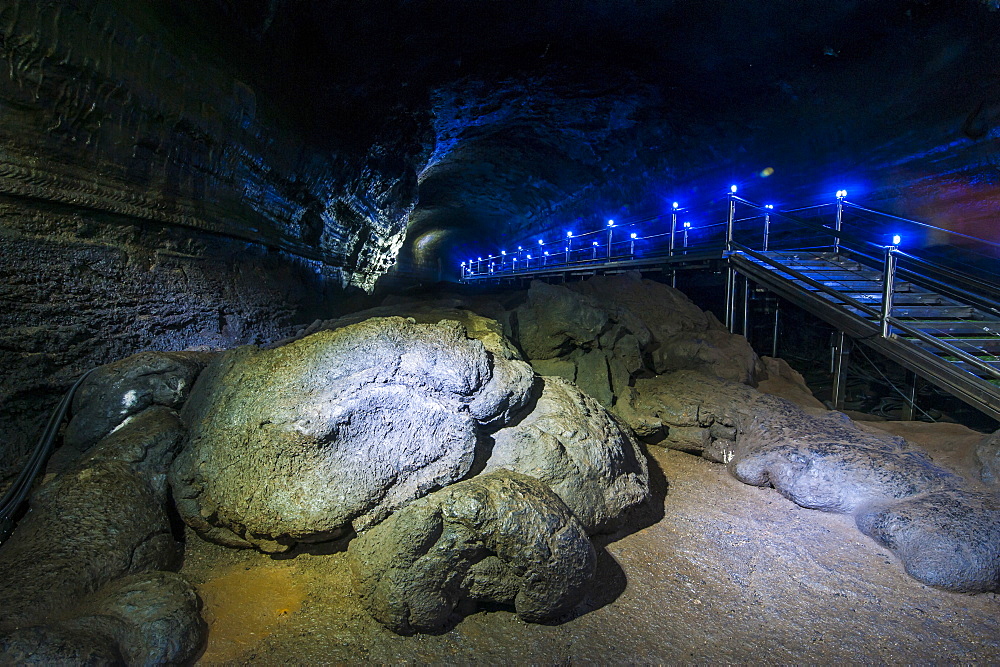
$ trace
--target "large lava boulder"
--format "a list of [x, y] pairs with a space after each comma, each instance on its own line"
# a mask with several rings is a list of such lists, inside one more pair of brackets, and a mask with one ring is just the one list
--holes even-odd
[[567, 506], [541, 481], [513, 472], [502, 470], [461, 482], [414, 502], [351, 542], [348, 553], [354, 585], [371, 616], [398, 634], [439, 630], [457, 607], [468, 601], [512, 605], [522, 620], [537, 622], [557, 620], [580, 602], [596, 567], [596, 554], [584, 530]]
[[541, 395], [531, 413], [514, 425], [501, 429], [493, 435], [494, 446], [485, 471], [506, 469], [532, 476], [548, 484], [572, 511], [590, 534], [614, 530], [632, 509], [649, 499], [649, 479], [646, 461], [632, 434], [595, 400], [561, 377], [546, 377]]
[[975, 452], [976, 461], [978, 462], [980, 479], [985, 483], [992, 485], [1000, 486], [1000, 429], [992, 434], [985, 437], [977, 446]]
[[472, 339], [460, 323], [419, 324], [401, 317], [371, 319], [330, 331], [322, 331], [276, 349], [237, 348], [220, 357], [204, 371], [181, 414], [190, 427], [190, 441], [173, 466], [171, 476], [177, 507], [185, 521], [207, 538], [233, 546], [255, 546], [266, 551], [283, 551], [296, 541], [328, 539], [350, 526], [362, 531], [413, 500], [466, 477], [476, 458], [479, 426], [507, 418], [529, 400], [535, 377], [527, 363], [490, 352], [480, 340]]

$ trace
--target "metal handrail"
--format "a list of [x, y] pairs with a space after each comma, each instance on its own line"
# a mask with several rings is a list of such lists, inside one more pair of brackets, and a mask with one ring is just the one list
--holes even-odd
[[854, 209], [891, 219], [911, 224], [925, 228], [946, 233], [995, 247], [1000, 249], [1000, 243], [995, 242], [933, 225], [919, 221], [875, 210], [867, 208], [851, 202], [843, 201], [844, 205]]
[[965, 352], [959, 348], [944, 341], [912, 327], [903, 321], [891, 316], [886, 316], [870, 307], [842, 293], [807, 276], [776, 260], [735, 242], [734, 246], [738, 247], [740, 251], [752, 257], [779, 269], [819, 290], [831, 295], [868, 314], [877, 320], [886, 322], [902, 332], [924, 341], [996, 378], [1000, 379], [1000, 370], [986, 364], [976, 357]]

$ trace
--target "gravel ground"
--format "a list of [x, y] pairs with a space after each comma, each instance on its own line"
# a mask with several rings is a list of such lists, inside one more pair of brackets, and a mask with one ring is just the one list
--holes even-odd
[[356, 662], [569, 663], [728, 662], [997, 663], [1000, 659], [1000, 601], [995, 594], [968, 596], [938, 591], [909, 578], [892, 555], [858, 532], [850, 518], [800, 508], [770, 489], [745, 486], [729, 476], [724, 467], [684, 453], [649, 447], [651, 470], [660, 481], [650, 515], [623, 535], [604, 540], [597, 575], [591, 594], [572, 617], [552, 626], [524, 624], [506, 610], [481, 611], [458, 621], [444, 633], [401, 638], [385, 630], [365, 614], [352, 590], [341, 545], [327, 548], [331, 553], [303, 553], [280, 559], [249, 551], [229, 550], [189, 536], [184, 573], [200, 589], [211, 631], [202, 663], [308, 664]]

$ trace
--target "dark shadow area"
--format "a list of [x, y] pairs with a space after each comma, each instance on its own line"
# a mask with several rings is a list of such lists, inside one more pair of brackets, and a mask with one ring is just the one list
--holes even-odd
[[648, 501], [632, 510], [622, 523], [619, 529], [609, 534], [596, 536], [592, 539], [596, 547], [603, 547], [619, 540], [627, 535], [634, 533], [653, 525], [662, 520], [665, 514], [665, 501], [669, 491], [669, 482], [658, 462], [648, 452], [648, 445], [640, 444], [640, 448], [646, 459], [649, 473], [649, 480], [650, 496]]

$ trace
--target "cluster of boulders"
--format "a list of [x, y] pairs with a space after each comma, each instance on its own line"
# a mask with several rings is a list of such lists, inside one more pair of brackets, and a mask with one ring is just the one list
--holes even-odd
[[182, 548], [173, 534], [167, 473], [187, 434], [174, 408], [183, 402], [207, 358], [202, 354], [143, 353], [98, 369], [90, 375], [73, 402], [75, 414], [66, 431], [64, 449], [56, 463], [61, 472], [50, 473], [30, 499], [30, 509], [0, 552], [0, 652], [5, 663], [114, 664], [183, 663], [194, 658], [205, 637], [206, 627], [200, 615], [200, 601], [191, 586], [173, 570], [179, 566]]
[[[178, 550], [169, 517], [172, 510], [205, 539], [279, 554], [303, 543], [349, 537], [348, 558], [356, 593], [372, 616], [398, 634], [434, 631], [481, 602], [511, 606], [526, 621], [556, 621], [580, 603], [596, 570], [593, 536], [618, 530], [650, 496], [647, 462], [636, 438], [690, 452], [727, 465], [732, 475], [749, 484], [769, 485], [802, 506], [853, 515], [860, 530], [896, 553], [912, 576], [928, 584], [967, 593], [1000, 589], [1000, 508], [996, 495], [974, 490], [899, 439], [862, 430], [839, 413], [802, 408], [752, 387], [769, 374], [797, 378], [780, 360], [758, 359], [746, 342], [666, 285], [627, 275], [557, 286], [540, 283], [505, 297], [450, 297], [429, 301], [399, 300], [336, 320], [319, 322], [271, 348], [243, 347], [220, 353], [143, 353], [97, 370], [81, 387], [65, 437], [66, 449], [80, 454], [47, 477], [31, 499], [31, 511], [0, 551], [0, 564], [13, 575], [0, 581], [0, 648], [10, 655], [67, 660], [184, 661], [191, 657], [205, 636], [195, 593], [173, 570]], [[984, 480], [995, 473], [996, 436], [980, 446]]]
[[466, 311], [450, 319], [437, 312], [430, 324], [403, 317], [370, 317], [322, 331], [272, 349], [241, 348], [223, 354], [206, 369], [180, 414], [191, 430], [187, 444], [172, 467], [170, 478], [180, 516], [208, 540], [280, 553], [300, 542], [323, 541], [355, 531], [360, 535], [349, 547], [357, 591], [373, 615], [397, 632], [434, 629], [466, 600], [513, 603], [521, 618], [552, 620], [579, 602], [596, 562], [588, 536], [614, 528], [649, 496], [647, 464], [632, 434], [598, 403], [559, 378], [539, 378], [497, 330], [498, 325]]

